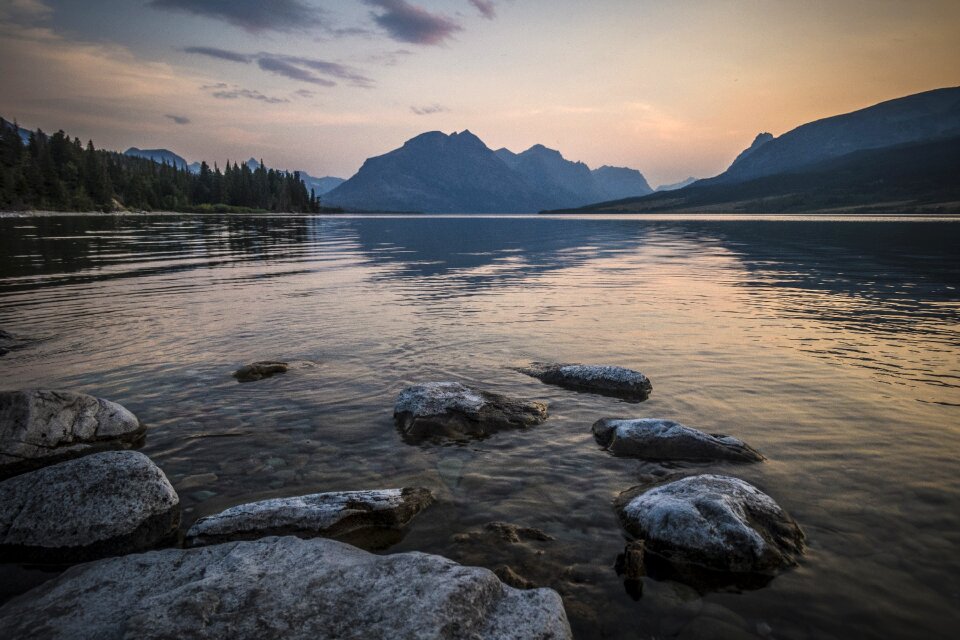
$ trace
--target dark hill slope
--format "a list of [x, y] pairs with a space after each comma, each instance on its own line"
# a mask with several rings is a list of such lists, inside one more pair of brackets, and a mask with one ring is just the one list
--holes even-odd
[[960, 135], [931, 141], [856, 152], [808, 166], [804, 169], [730, 184], [701, 181], [678, 191], [656, 193], [648, 196], [603, 203], [561, 212], [632, 213], [688, 212], [727, 212], [774, 213], [840, 211], [911, 213], [920, 211], [960, 213]]

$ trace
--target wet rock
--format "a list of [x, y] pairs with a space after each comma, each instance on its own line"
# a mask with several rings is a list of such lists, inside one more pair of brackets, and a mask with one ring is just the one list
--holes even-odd
[[771, 575], [783, 568], [795, 564], [804, 549], [804, 536], [800, 528], [773, 499], [745, 481], [731, 477], [708, 474], [689, 477], [667, 483], [639, 493], [628, 491], [620, 498], [618, 511], [625, 528], [636, 537], [644, 539], [648, 551], [656, 554], [672, 565], [692, 565], [719, 572]]
[[323, 638], [391, 638], [561, 640], [573, 637], [558, 593], [548, 589], [522, 591], [506, 586], [489, 570], [462, 566], [442, 557], [417, 552], [378, 556], [333, 540], [289, 537], [230, 543], [185, 550], [171, 549], [99, 561], [76, 567], [0, 608], [0, 625], [11, 638], [59, 637], [169, 639], [202, 636], [208, 639], [251, 639], [282, 637], [288, 640]]
[[483, 528], [487, 534], [495, 537], [505, 542], [514, 543], [518, 543], [522, 541], [555, 541], [554, 537], [538, 529], [529, 527], [524, 527], [509, 523], [497, 521], [486, 524]]
[[101, 450], [129, 448], [141, 444], [146, 429], [132, 413], [120, 405], [110, 401], [75, 392], [40, 390], [0, 391], [0, 479]]
[[151, 549], [164, 543], [176, 534], [180, 516], [178, 496], [161, 470], [143, 454], [129, 450], [97, 453], [10, 478], [0, 483], [0, 561], [27, 562], [75, 562]]
[[720, 434], [708, 434], [673, 421], [658, 419], [623, 419], [603, 418], [593, 424], [592, 431], [597, 442], [612, 454], [619, 457], [636, 457], [657, 460], [727, 460], [741, 462], [756, 462], [764, 459], [760, 453], [737, 438]]
[[633, 402], [640, 402], [647, 399], [652, 389], [652, 384], [644, 374], [637, 371], [617, 366], [604, 365], [561, 364], [535, 362], [519, 371], [547, 383], [575, 390], [616, 397]]
[[527, 402], [469, 387], [457, 382], [431, 382], [406, 388], [399, 395], [395, 404], [394, 415], [398, 428], [409, 438], [416, 439], [439, 436], [453, 438], [482, 437], [503, 429], [530, 427], [544, 422], [547, 417], [547, 406], [539, 402]]
[[493, 571], [503, 583], [514, 588], [524, 590], [537, 588], [535, 584], [517, 573], [509, 565], [501, 565]]
[[301, 537], [340, 537], [366, 530], [399, 530], [433, 501], [431, 491], [423, 488], [396, 489], [323, 493], [287, 498], [273, 499], [235, 506], [218, 514], [199, 519], [186, 534], [186, 546], [200, 546], [238, 540], [248, 540], [277, 535], [295, 535]]
[[618, 556], [616, 563], [617, 574], [622, 576], [627, 580], [638, 580], [646, 575], [645, 562], [645, 544], [643, 540], [637, 540], [628, 542], [623, 553]]
[[263, 361], [259, 361], [243, 366], [232, 374], [240, 382], [248, 382], [260, 380], [281, 373], [287, 372], [289, 368], [289, 363], [285, 362]]

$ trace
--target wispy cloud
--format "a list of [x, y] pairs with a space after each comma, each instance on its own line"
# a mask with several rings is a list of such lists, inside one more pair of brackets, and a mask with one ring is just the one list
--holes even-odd
[[160, 9], [177, 11], [220, 20], [254, 33], [273, 31], [287, 32], [308, 30], [322, 25], [321, 11], [300, 0], [272, 0], [268, 2], [260, 0], [152, 0], [148, 5]]
[[318, 76], [311, 71], [298, 66], [280, 57], [262, 57], [257, 60], [257, 63], [262, 70], [289, 78], [293, 80], [315, 84], [321, 86], [331, 87], [336, 85], [336, 82]]
[[450, 111], [447, 107], [436, 103], [424, 106], [411, 106], [410, 108], [413, 113], [420, 116], [433, 114]]
[[253, 61], [255, 57], [251, 55], [234, 52], [216, 48], [200, 46], [184, 47], [182, 51], [188, 53], [201, 55], [233, 62], [242, 63], [249, 63]]
[[355, 68], [338, 63], [306, 57], [290, 56], [263, 52], [248, 54], [201, 46], [183, 48], [185, 52], [238, 63], [248, 64], [255, 61], [261, 70], [294, 80], [327, 87], [337, 86], [337, 82], [330, 78], [344, 81], [353, 86], [368, 88], [373, 87], [375, 82]]
[[496, 16], [496, 3], [492, 0], [468, 0], [486, 19], [493, 20]]
[[366, 4], [376, 9], [372, 13], [373, 20], [395, 40], [424, 45], [439, 45], [463, 28], [458, 23], [443, 15], [431, 13], [422, 7], [411, 4], [405, 0], [362, 0]]
[[163, 116], [178, 125], [187, 125], [191, 123], [190, 119], [184, 116], [169, 114]]
[[258, 91], [244, 88], [234, 85], [229, 85], [226, 83], [217, 83], [215, 84], [202, 86], [201, 89], [210, 92], [211, 97], [224, 100], [233, 100], [242, 98], [259, 101], [270, 104], [277, 104], [291, 102], [286, 98], [275, 97], [266, 95]]
[[6, 0], [0, 8], [0, 20], [8, 20], [14, 22], [33, 22], [51, 17], [53, 11], [51, 7], [41, 0]]

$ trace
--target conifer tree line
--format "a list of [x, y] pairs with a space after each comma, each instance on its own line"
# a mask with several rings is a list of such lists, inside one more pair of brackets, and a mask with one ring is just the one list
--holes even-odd
[[31, 133], [25, 144], [16, 126], [0, 118], [0, 209], [13, 210], [33, 209], [63, 211], [110, 211], [119, 208], [142, 210], [198, 212], [260, 211], [309, 213], [321, 211], [319, 199], [307, 189], [297, 172], [291, 173], [268, 169], [262, 165], [253, 171], [248, 165], [228, 162], [222, 171], [217, 165], [212, 170], [205, 161], [196, 175], [187, 169], [95, 148], [91, 140], [84, 146], [78, 138], [71, 139], [62, 130], [48, 136], [39, 129]]

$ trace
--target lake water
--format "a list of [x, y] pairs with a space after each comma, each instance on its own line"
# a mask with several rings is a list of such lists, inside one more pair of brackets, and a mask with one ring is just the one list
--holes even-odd
[[[859, 221], [816, 218], [276, 217], [74, 217], [0, 219], [0, 327], [34, 341], [0, 358], [3, 388], [47, 387], [79, 390], [121, 402], [150, 427], [143, 451], [161, 466], [181, 495], [184, 525], [239, 502], [311, 492], [426, 485], [439, 497], [390, 551], [423, 550], [491, 568], [507, 562], [532, 580], [561, 592], [577, 638], [721, 637], [832, 638], [952, 637], [960, 620], [960, 222], [883, 219]], [[625, 541], [612, 505], [617, 494], [666, 470], [671, 473], [717, 472], [739, 476], [771, 494], [802, 525], [810, 546], [800, 565], [759, 589], [698, 592], [677, 582], [645, 578], [640, 599], [628, 593], [612, 566]], [[394, 398], [405, 385], [432, 380], [459, 380], [497, 392], [549, 402], [551, 417], [544, 425], [465, 444], [405, 443], [391, 421]], [[603, 416], [671, 418], [700, 429], [739, 436], [768, 456], [762, 464], [657, 464], [611, 457], [595, 444], [589, 426]], [[617, 364], [644, 371], [655, 385], [650, 400], [639, 405], [547, 386], [512, 369], [534, 360]], [[538, 527], [557, 541], [516, 546], [464, 544], [453, 537], [497, 520]], [[258, 383], [238, 384], [229, 374], [243, 363], [264, 358], [314, 362]], [[35, 568], [4, 567], [6, 597], [43, 577]]]

